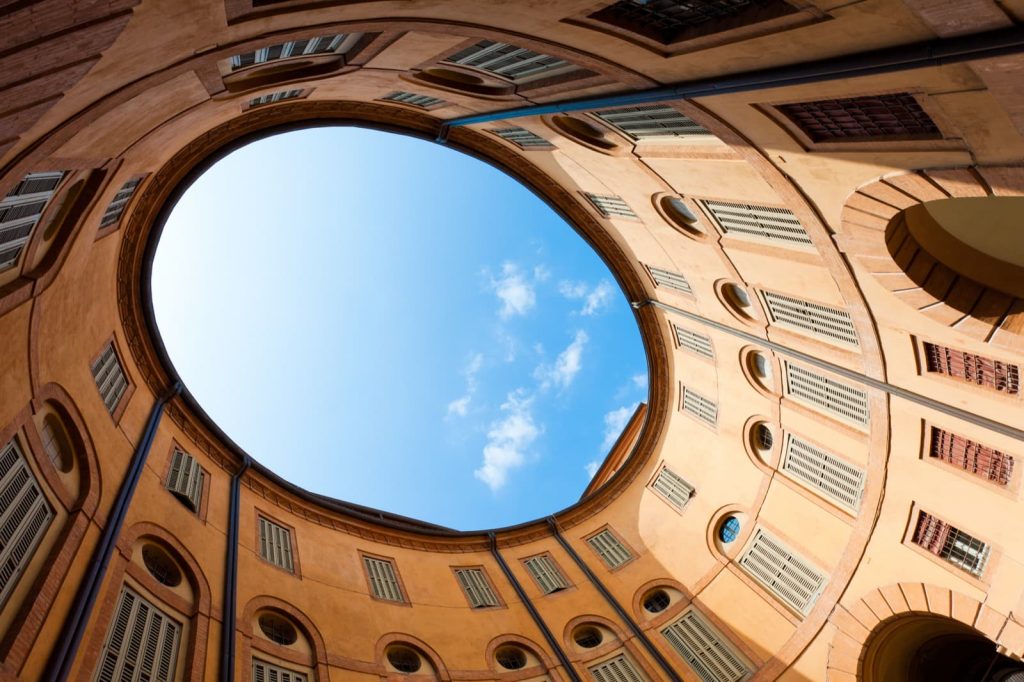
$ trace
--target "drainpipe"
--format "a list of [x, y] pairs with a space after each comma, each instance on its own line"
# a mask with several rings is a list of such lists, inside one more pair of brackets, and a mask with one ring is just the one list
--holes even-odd
[[667, 680], [674, 682], [684, 682], [673, 667], [662, 655], [638, 625], [564, 538], [558, 529], [557, 521], [554, 517], [548, 516], [547, 521], [553, 536], [561, 546], [569, 555], [605, 600], [617, 614], [664, 672]]
[[251, 456], [244, 455], [240, 469], [232, 475], [230, 484], [229, 517], [227, 540], [224, 605], [223, 605], [220, 672], [220, 679], [224, 682], [234, 681], [237, 607], [237, 575], [240, 495], [241, 479], [252, 464]]
[[128, 469], [119, 489], [106, 524], [79, 586], [42, 679], [48, 682], [65, 682], [68, 678], [98, 596], [118, 538], [150, 451], [162, 414], [167, 403], [181, 392], [183, 387], [178, 379], [167, 394], [157, 399], [153, 406], [143, 434], [137, 445]]
[[551, 647], [562, 666], [567, 677], [574, 682], [582, 682], [558, 641], [553, 635], [505, 561], [498, 549], [496, 535], [493, 531], [488, 534], [490, 542], [490, 550], [506, 578]]
[[1016, 54], [1024, 51], [1024, 24], [1011, 27], [968, 35], [951, 37], [868, 51], [827, 59], [691, 81], [645, 90], [612, 95], [570, 100], [558, 103], [519, 107], [507, 110], [454, 118], [443, 122], [436, 141], [443, 143], [447, 140], [448, 128], [522, 117], [619, 107], [806, 84], [839, 79], [845, 79], [931, 67]]

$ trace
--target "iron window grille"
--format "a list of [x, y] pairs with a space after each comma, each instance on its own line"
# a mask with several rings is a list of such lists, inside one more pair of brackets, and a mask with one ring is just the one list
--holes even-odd
[[980, 478], [1005, 486], [1009, 484], [1015, 464], [1014, 457], [988, 446], [936, 427], [932, 427], [929, 457], [941, 460]]
[[777, 105], [776, 109], [788, 118], [813, 142], [851, 142], [875, 140], [914, 140], [941, 139], [942, 135], [935, 123], [922, 108], [913, 95], [904, 93], [823, 100]]
[[983, 573], [991, 554], [991, 548], [984, 542], [928, 513], [921, 511], [912, 538], [912, 542], [938, 557], [976, 577], [980, 577]]
[[924, 342], [924, 351], [927, 371], [961, 379], [974, 384], [991, 388], [1009, 394], [1019, 393], [1020, 370], [1017, 365], [1006, 363], [963, 351], [931, 343]]

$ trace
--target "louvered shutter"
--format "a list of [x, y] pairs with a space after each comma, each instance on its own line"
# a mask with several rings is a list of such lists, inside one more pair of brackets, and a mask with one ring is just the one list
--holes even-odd
[[751, 672], [741, 658], [727, 642], [720, 632], [715, 628], [698, 612], [691, 609], [677, 621], [661, 630], [663, 635], [669, 643], [687, 662], [704, 682], [740, 682], [748, 678]]
[[677, 341], [681, 347], [699, 356], [711, 359], [715, 358], [712, 342], [710, 337], [695, 331], [678, 326], [674, 326]]
[[869, 413], [868, 400], [866, 392], [836, 379], [825, 377], [801, 366], [785, 362], [786, 390], [789, 395], [830, 415], [859, 426], [867, 426], [869, 422]]
[[370, 582], [373, 594], [378, 598], [398, 602], [404, 601], [403, 596], [392, 561], [363, 556], [364, 563]]
[[604, 530], [586, 540], [590, 545], [610, 568], [615, 568], [622, 565], [632, 559], [632, 556], [628, 549], [608, 530]]
[[167, 488], [182, 497], [193, 510], [198, 510], [201, 502], [204, 473], [199, 463], [195, 458], [176, 448], [172, 455], [172, 461], [167, 483]]
[[683, 479], [666, 467], [663, 467], [650, 486], [659, 492], [677, 509], [682, 510], [692, 495], [695, 489]]
[[173, 682], [177, 653], [180, 637], [180, 625], [129, 588], [123, 587], [100, 658], [95, 678], [96, 682]]
[[305, 674], [280, 667], [254, 658], [252, 662], [253, 667], [252, 678], [253, 682], [307, 682], [308, 678]]
[[100, 223], [100, 227], [107, 227], [116, 223], [119, 221], [128, 202], [129, 202], [141, 180], [138, 178], [134, 178], [124, 183], [106, 209]]
[[663, 137], [710, 137], [711, 133], [685, 115], [670, 106], [658, 104], [652, 104], [598, 111], [593, 114], [635, 140]]
[[839, 308], [811, 302], [781, 293], [769, 291], [761, 291], [772, 323], [798, 331], [828, 342], [841, 345], [858, 346], [858, 339], [852, 319], [847, 312]]
[[493, 129], [491, 132], [523, 149], [532, 148], [544, 148], [553, 146], [548, 141], [529, 130], [519, 127], [506, 127], [508, 128]]
[[549, 594], [559, 590], [567, 588], [569, 585], [567, 581], [557, 568], [549, 556], [538, 556], [525, 560], [524, 563], [527, 568], [545, 594]]
[[709, 200], [702, 200], [701, 204], [712, 215], [724, 234], [750, 240], [777, 243], [784, 246], [793, 245], [810, 245], [812, 242], [793, 213], [785, 208], [764, 206]]
[[567, 69], [573, 66], [570, 63], [555, 57], [505, 43], [484, 40], [445, 59], [445, 62], [478, 68], [510, 79], [514, 81], [547, 72]]
[[50, 525], [54, 514], [16, 442], [12, 440], [0, 452], [0, 604], [5, 603]]
[[636, 214], [622, 198], [614, 195], [598, 195], [590, 193], [585, 193], [586, 197], [597, 210], [605, 217], [613, 217], [618, 216], [622, 217], [637, 218]]
[[440, 99], [428, 96], [402, 91], [395, 91], [381, 98], [385, 100], [399, 102], [423, 108], [427, 108], [436, 105], [442, 104], [444, 101]]
[[482, 570], [478, 569], [456, 569], [455, 573], [468, 598], [470, 603], [473, 608], [497, 606], [499, 603], [488, 582]]
[[864, 484], [865, 474], [863, 470], [820, 448], [792, 434], [788, 434], [782, 466], [782, 470], [809, 485], [831, 500], [854, 511], [859, 507]]
[[589, 668], [590, 673], [597, 682], [646, 682], [647, 678], [642, 675], [625, 655], [621, 655]]
[[787, 545], [764, 529], [759, 528], [747, 549], [740, 558], [738, 563], [756, 580], [783, 602], [805, 615], [809, 612], [827, 581], [826, 576], [809, 562], [790, 549]]
[[0, 200], [0, 271], [16, 265], [25, 246], [29, 242], [31, 234], [64, 175], [63, 172], [28, 173], [7, 196]]
[[291, 57], [316, 54], [343, 53], [353, 44], [357, 41], [361, 34], [338, 34], [309, 39], [297, 40], [265, 47], [255, 51], [232, 56], [230, 61], [233, 70], [256, 64], [261, 64]]
[[717, 423], [717, 404], [708, 398], [699, 394], [688, 387], [683, 387], [682, 398], [682, 409], [688, 413], [712, 427], [715, 427]]
[[270, 562], [289, 571], [294, 571], [290, 534], [289, 530], [262, 517], [259, 517], [260, 547], [261, 557]]
[[114, 412], [128, 385], [125, 375], [114, 346], [112, 342], [106, 346], [98, 359], [93, 363], [91, 370], [100, 395], [109, 412]]
[[684, 275], [666, 269], [649, 266], [647, 266], [652, 278], [657, 286], [671, 289], [692, 295], [692, 289]]

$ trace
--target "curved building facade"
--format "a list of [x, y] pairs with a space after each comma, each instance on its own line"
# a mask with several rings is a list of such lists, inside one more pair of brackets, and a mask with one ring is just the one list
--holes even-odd
[[[24, 680], [594, 680], [598, 682], [786, 680], [1009, 680], [1024, 677], [1024, 506], [1021, 501], [1024, 430], [1020, 369], [1024, 361], [1024, 91], [1024, 4], [1016, 0], [551, 0], [544, 2], [289, 0], [9, 0], [0, 3], [0, 460], [0, 676]], [[650, 369], [650, 392], [577, 505], [546, 518], [492, 531], [458, 532], [303, 491], [256, 463], [209, 419], [177, 378], [156, 332], [148, 291], [150, 263], [165, 217], [188, 182], [228, 150], [276, 130], [324, 124], [368, 126], [437, 141], [485, 160], [518, 179], [555, 208], [604, 259], [634, 306]]]

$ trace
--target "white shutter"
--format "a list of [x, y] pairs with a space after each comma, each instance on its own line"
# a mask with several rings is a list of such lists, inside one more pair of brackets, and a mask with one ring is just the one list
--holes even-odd
[[782, 601], [804, 615], [808, 613], [827, 582], [825, 575], [806, 560], [797, 554], [784, 543], [764, 529], [759, 528], [738, 563], [756, 580]]
[[787, 394], [830, 415], [863, 427], [869, 424], [869, 406], [866, 392], [835, 379], [819, 375], [801, 366], [784, 362]]
[[683, 387], [682, 400], [682, 409], [696, 418], [714, 428], [717, 423], [717, 404], [704, 396], [699, 394], [687, 387]]
[[173, 682], [180, 635], [180, 625], [129, 588], [124, 586], [108, 632], [95, 677], [95, 682]]
[[100, 223], [100, 227], [106, 227], [117, 223], [120, 219], [127, 204], [130, 200], [141, 181], [138, 177], [124, 183], [106, 209]]
[[562, 589], [569, 587], [568, 583], [549, 556], [543, 555], [527, 559], [523, 562], [545, 594], [549, 594]]
[[721, 633], [697, 611], [691, 609], [677, 621], [660, 630], [669, 643], [687, 662], [704, 682], [740, 682], [748, 678], [751, 672], [739, 654], [735, 652]]
[[455, 572], [458, 579], [465, 592], [470, 603], [473, 608], [498, 606], [499, 603], [488, 582], [482, 570], [478, 569], [456, 569]]
[[677, 341], [680, 346], [699, 356], [711, 359], [715, 358], [712, 342], [710, 337], [704, 334], [678, 326], [674, 325]]
[[12, 440], [0, 452], [0, 605], [6, 602], [52, 521], [54, 514], [16, 442]]
[[249, 100], [249, 107], [251, 108], [296, 98], [303, 94], [303, 89], [291, 89], [293, 90], [280, 91], [256, 97]]
[[505, 43], [484, 40], [445, 59], [444, 62], [478, 68], [508, 78], [513, 81], [545, 73], [573, 70], [575, 66], [561, 59]]
[[677, 509], [682, 510], [694, 492], [695, 488], [666, 467], [663, 467], [650, 486], [659, 492]]
[[833, 501], [854, 511], [859, 507], [864, 484], [865, 474], [863, 470], [816, 446], [792, 434], [788, 434], [784, 453], [782, 470], [809, 485]]
[[761, 291], [762, 295], [769, 313], [772, 323], [801, 332], [828, 342], [839, 345], [858, 346], [858, 338], [850, 315], [845, 310], [807, 301], [788, 295], [770, 291]]
[[611, 568], [615, 568], [624, 564], [633, 558], [628, 549], [619, 541], [611, 531], [606, 529], [589, 538], [587, 542], [598, 554], [605, 563]]
[[12, 191], [0, 201], [0, 271], [16, 265], [25, 246], [28, 242], [34, 228], [64, 175], [64, 172], [45, 172], [27, 174]]
[[256, 659], [253, 660], [252, 682], [307, 682], [307, 677], [305, 674], [277, 666], [267, 662]]
[[383, 100], [399, 102], [423, 108], [426, 108], [441, 104], [445, 101], [443, 100], [429, 96], [401, 91], [395, 91], [383, 97]]
[[647, 678], [641, 674], [629, 659], [624, 654], [589, 668], [590, 673], [597, 682], [646, 682]]
[[714, 218], [725, 234], [749, 240], [776, 243], [806, 245], [812, 244], [811, 240], [794, 214], [787, 209], [779, 207], [771, 207], [710, 200], [701, 200], [701, 204]]
[[684, 275], [664, 269], [651, 266], [646, 266], [652, 278], [657, 286], [671, 289], [692, 295], [692, 289]]
[[658, 104], [650, 104], [593, 112], [597, 117], [621, 131], [634, 140], [664, 137], [710, 137], [711, 133], [685, 115], [670, 106]]
[[632, 218], [637, 218], [635, 213], [621, 197], [612, 195], [598, 195], [590, 193], [584, 193], [586, 197], [597, 210], [606, 218], [617, 216]]
[[291, 57], [316, 54], [328, 54], [332, 53], [345, 54], [363, 35], [359, 33], [322, 36], [317, 38], [297, 40], [265, 47], [255, 51], [232, 56], [230, 62], [233, 70], [257, 64], [261, 64]]
[[381, 599], [399, 602], [404, 602], [403, 596], [392, 561], [363, 556], [364, 562], [374, 596]]
[[260, 547], [261, 557], [271, 563], [292, 572], [294, 571], [290, 534], [289, 530], [262, 517], [259, 517]]
[[128, 384], [112, 341], [106, 346], [98, 359], [93, 363], [91, 370], [101, 397], [108, 411], [113, 413], [126, 389]]
[[176, 448], [173, 453], [170, 471], [167, 482], [167, 488], [181, 497], [194, 511], [198, 511], [201, 502], [204, 477], [204, 473], [198, 461], [193, 457]]
[[545, 148], [553, 146], [548, 141], [529, 130], [519, 127], [507, 127], [489, 131], [523, 149], [541, 147]]

